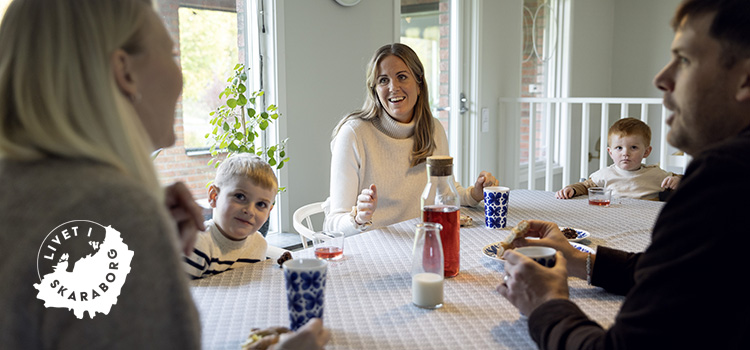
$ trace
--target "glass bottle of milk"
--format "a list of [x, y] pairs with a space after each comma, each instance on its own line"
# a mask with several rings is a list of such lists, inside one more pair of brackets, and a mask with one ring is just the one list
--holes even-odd
[[416, 225], [416, 231], [412, 259], [412, 269], [411, 273], [412, 281], [412, 302], [417, 306], [422, 308], [435, 309], [443, 306], [444, 257], [442, 243], [440, 237], [441, 225], [436, 223], [425, 222]]

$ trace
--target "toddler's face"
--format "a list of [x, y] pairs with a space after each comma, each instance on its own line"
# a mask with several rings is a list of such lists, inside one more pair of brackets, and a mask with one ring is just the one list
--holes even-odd
[[209, 200], [214, 210], [214, 222], [225, 237], [234, 240], [241, 240], [258, 231], [268, 218], [273, 205], [273, 200], [277, 192], [276, 190], [266, 189], [245, 178], [232, 178], [219, 189], [213, 185], [209, 191]]
[[645, 143], [642, 136], [634, 135], [627, 136], [615, 135], [610, 136], [610, 144], [608, 148], [608, 152], [614, 163], [618, 168], [629, 171], [639, 170], [642, 160], [650, 154], [652, 148]]

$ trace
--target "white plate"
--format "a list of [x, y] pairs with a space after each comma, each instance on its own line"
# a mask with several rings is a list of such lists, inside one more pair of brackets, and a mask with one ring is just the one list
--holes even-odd
[[[497, 256], [497, 252], [499, 249], [501, 241], [500, 243], [499, 241], [488, 245], [482, 248], [482, 255], [493, 260], [504, 262], [504, 259]], [[594, 249], [584, 245], [578, 243], [570, 242], [571, 245], [578, 250], [587, 253], [595, 253]]]
[[484, 247], [482, 250], [483, 255], [491, 259], [499, 261], [503, 261], [505, 260], [500, 258], [496, 255], [500, 247], [500, 242], [495, 242]]
[[566, 228], [570, 228], [576, 231], [577, 233], [577, 237], [573, 239], [567, 239], [571, 242], [579, 242], [589, 237], [590, 237], [590, 233], [587, 231], [575, 228], [569, 227], [558, 227], [561, 231]]

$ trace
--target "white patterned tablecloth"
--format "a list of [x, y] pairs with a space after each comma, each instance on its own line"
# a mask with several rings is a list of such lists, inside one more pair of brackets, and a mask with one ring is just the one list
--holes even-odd
[[[333, 333], [327, 349], [533, 349], [537, 347], [528, 334], [526, 319], [494, 289], [502, 277], [502, 264], [483, 255], [481, 251], [484, 246], [502, 240], [509, 230], [492, 230], [484, 227], [482, 208], [461, 208], [462, 213], [473, 217], [474, 226], [461, 228], [461, 268], [458, 276], [444, 281], [445, 306], [437, 310], [425, 310], [412, 305], [410, 272], [412, 237], [418, 218], [346, 238], [344, 259], [329, 264], [325, 300], [324, 324]], [[283, 274], [275, 261], [268, 260], [257, 264], [193, 282], [191, 289], [201, 316], [204, 349], [238, 349], [253, 327], [263, 328], [289, 324]], [[552, 192], [521, 190], [512, 190], [510, 195], [509, 227], [524, 219], [541, 219], [590, 232], [592, 237], [580, 243], [593, 247], [604, 245], [634, 252], [643, 251], [650, 242], [650, 231], [663, 203], [619, 198], [610, 208], [589, 206], [585, 197], [557, 201]], [[622, 297], [610, 294], [599, 288], [589, 286], [582, 280], [570, 278], [571, 299], [588, 315], [604, 327], [610, 327], [622, 302]], [[313, 252], [309, 249], [293, 253], [295, 257], [311, 257]]]

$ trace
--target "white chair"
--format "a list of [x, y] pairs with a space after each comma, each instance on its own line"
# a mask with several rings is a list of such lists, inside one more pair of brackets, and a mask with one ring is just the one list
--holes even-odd
[[303, 248], [307, 249], [307, 240], [312, 240], [315, 231], [310, 217], [316, 214], [323, 213], [322, 202], [315, 202], [301, 207], [296, 210], [293, 215], [293, 226], [300, 236]]

